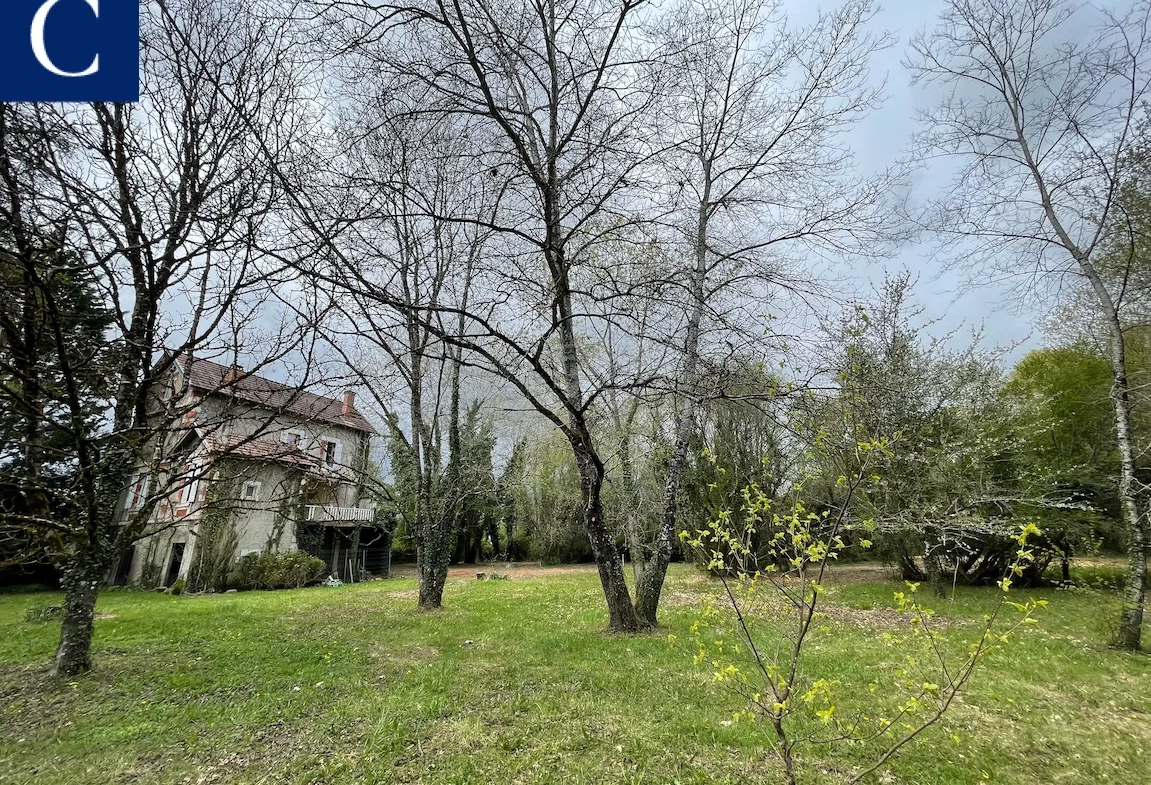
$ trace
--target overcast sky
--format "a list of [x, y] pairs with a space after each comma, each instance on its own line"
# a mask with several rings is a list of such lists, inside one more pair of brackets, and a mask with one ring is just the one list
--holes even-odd
[[[985, 342], [990, 345], [1017, 346], [1007, 357], [1015, 359], [1043, 342], [1037, 314], [1023, 311], [1006, 286], [987, 286], [968, 291], [959, 272], [942, 272], [941, 264], [931, 259], [932, 247], [926, 242], [908, 245], [891, 259], [858, 265], [853, 271], [864, 286], [867, 279], [881, 280], [885, 268], [892, 270], [909, 269], [920, 275], [915, 297], [925, 309], [924, 319], [940, 320], [929, 329], [936, 334], [949, 333], [961, 325], [985, 328]], [[902, 65], [911, 35], [934, 25], [941, 6], [939, 0], [885, 0], [873, 23], [877, 30], [886, 30], [897, 36], [898, 43], [874, 57], [872, 73], [876, 80], [886, 79], [888, 98], [884, 106], [865, 121], [853, 142], [862, 167], [879, 168], [896, 160], [907, 152], [915, 127], [915, 108], [925, 106], [929, 99], [922, 91], [911, 86], [909, 73]], [[938, 166], [917, 171], [914, 182], [913, 198], [925, 198], [946, 185], [947, 173]], [[798, 23], [811, 18], [817, 5], [803, 0], [783, 0], [791, 22]], [[833, 2], [821, 2], [823, 8], [835, 7]]]

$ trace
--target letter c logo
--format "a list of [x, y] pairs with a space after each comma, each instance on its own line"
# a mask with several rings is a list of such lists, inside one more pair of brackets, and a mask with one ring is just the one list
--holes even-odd
[[[59, 69], [52, 61], [47, 52], [45, 44], [45, 25], [49, 14], [60, 0], [45, 0], [34, 17], [31, 28], [31, 40], [33, 51], [37, 59], [44, 68], [57, 76], [66, 77], [85, 77], [97, 73], [99, 69], [99, 54], [96, 55], [91, 65], [85, 70], [81, 72], [69, 72]], [[99, 17], [99, 0], [83, 0], [90, 6], [97, 18]]]

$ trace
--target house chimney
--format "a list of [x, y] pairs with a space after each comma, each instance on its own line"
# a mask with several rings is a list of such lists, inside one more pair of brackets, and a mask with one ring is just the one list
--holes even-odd
[[242, 376], [244, 372], [243, 367], [234, 363], [226, 373], [223, 382], [227, 384], [234, 382]]
[[346, 416], [355, 410], [355, 392], [350, 390], [343, 393], [343, 401], [341, 411], [341, 415]]

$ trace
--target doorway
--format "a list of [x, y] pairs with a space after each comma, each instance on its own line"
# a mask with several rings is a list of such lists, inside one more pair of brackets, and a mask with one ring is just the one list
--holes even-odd
[[116, 570], [113, 583], [117, 586], [127, 586], [130, 580], [131, 569], [135, 553], [135, 548], [130, 548], [122, 556]]
[[164, 585], [168, 587], [172, 586], [178, 578], [184, 555], [185, 549], [185, 543], [174, 543], [172, 546], [171, 558]]

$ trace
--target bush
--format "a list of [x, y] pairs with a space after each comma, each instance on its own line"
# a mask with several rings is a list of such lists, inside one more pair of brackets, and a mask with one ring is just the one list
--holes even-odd
[[[1050, 567], [1044, 575], [1045, 581], [1050, 584], [1060, 586], [1067, 586], [1104, 591], [1121, 591], [1126, 583], [1126, 566], [1084, 565], [1073, 564], [1070, 568], [1070, 581], [1065, 583], [1058, 565]], [[1148, 575], [1151, 580], [1151, 569]]]
[[[963, 586], [995, 586], [1014, 560], [1018, 546], [1013, 534], [1015, 523], [974, 518], [944, 525], [924, 522], [898, 530], [877, 534], [877, 555], [904, 581], [931, 583], [940, 592], [953, 584]], [[1031, 588], [1041, 585], [1043, 575], [1055, 554], [1045, 536], [1037, 535], [1032, 540], [1033, 559], [1021, 566], [1022, 571], [1015, 576], [1014, 583], [1019, 588]]]
[[281, 552], [265, 551], [258, 554], [252, 554], [241, 558], [230, 576], [229, 583], [232, 587], [240, 589], [261, 589], [270, 590], [294, 588], [300, 588], [314, 582], [322, 576], [326, 566], [323, 561], [302, 551]]
[[24, 616], [25, 621], [31, 623], [46, 623], [60, 619], [63, 613], [63, 607], [58, 605], [37, 604], [31, 606], [26, 609]]

